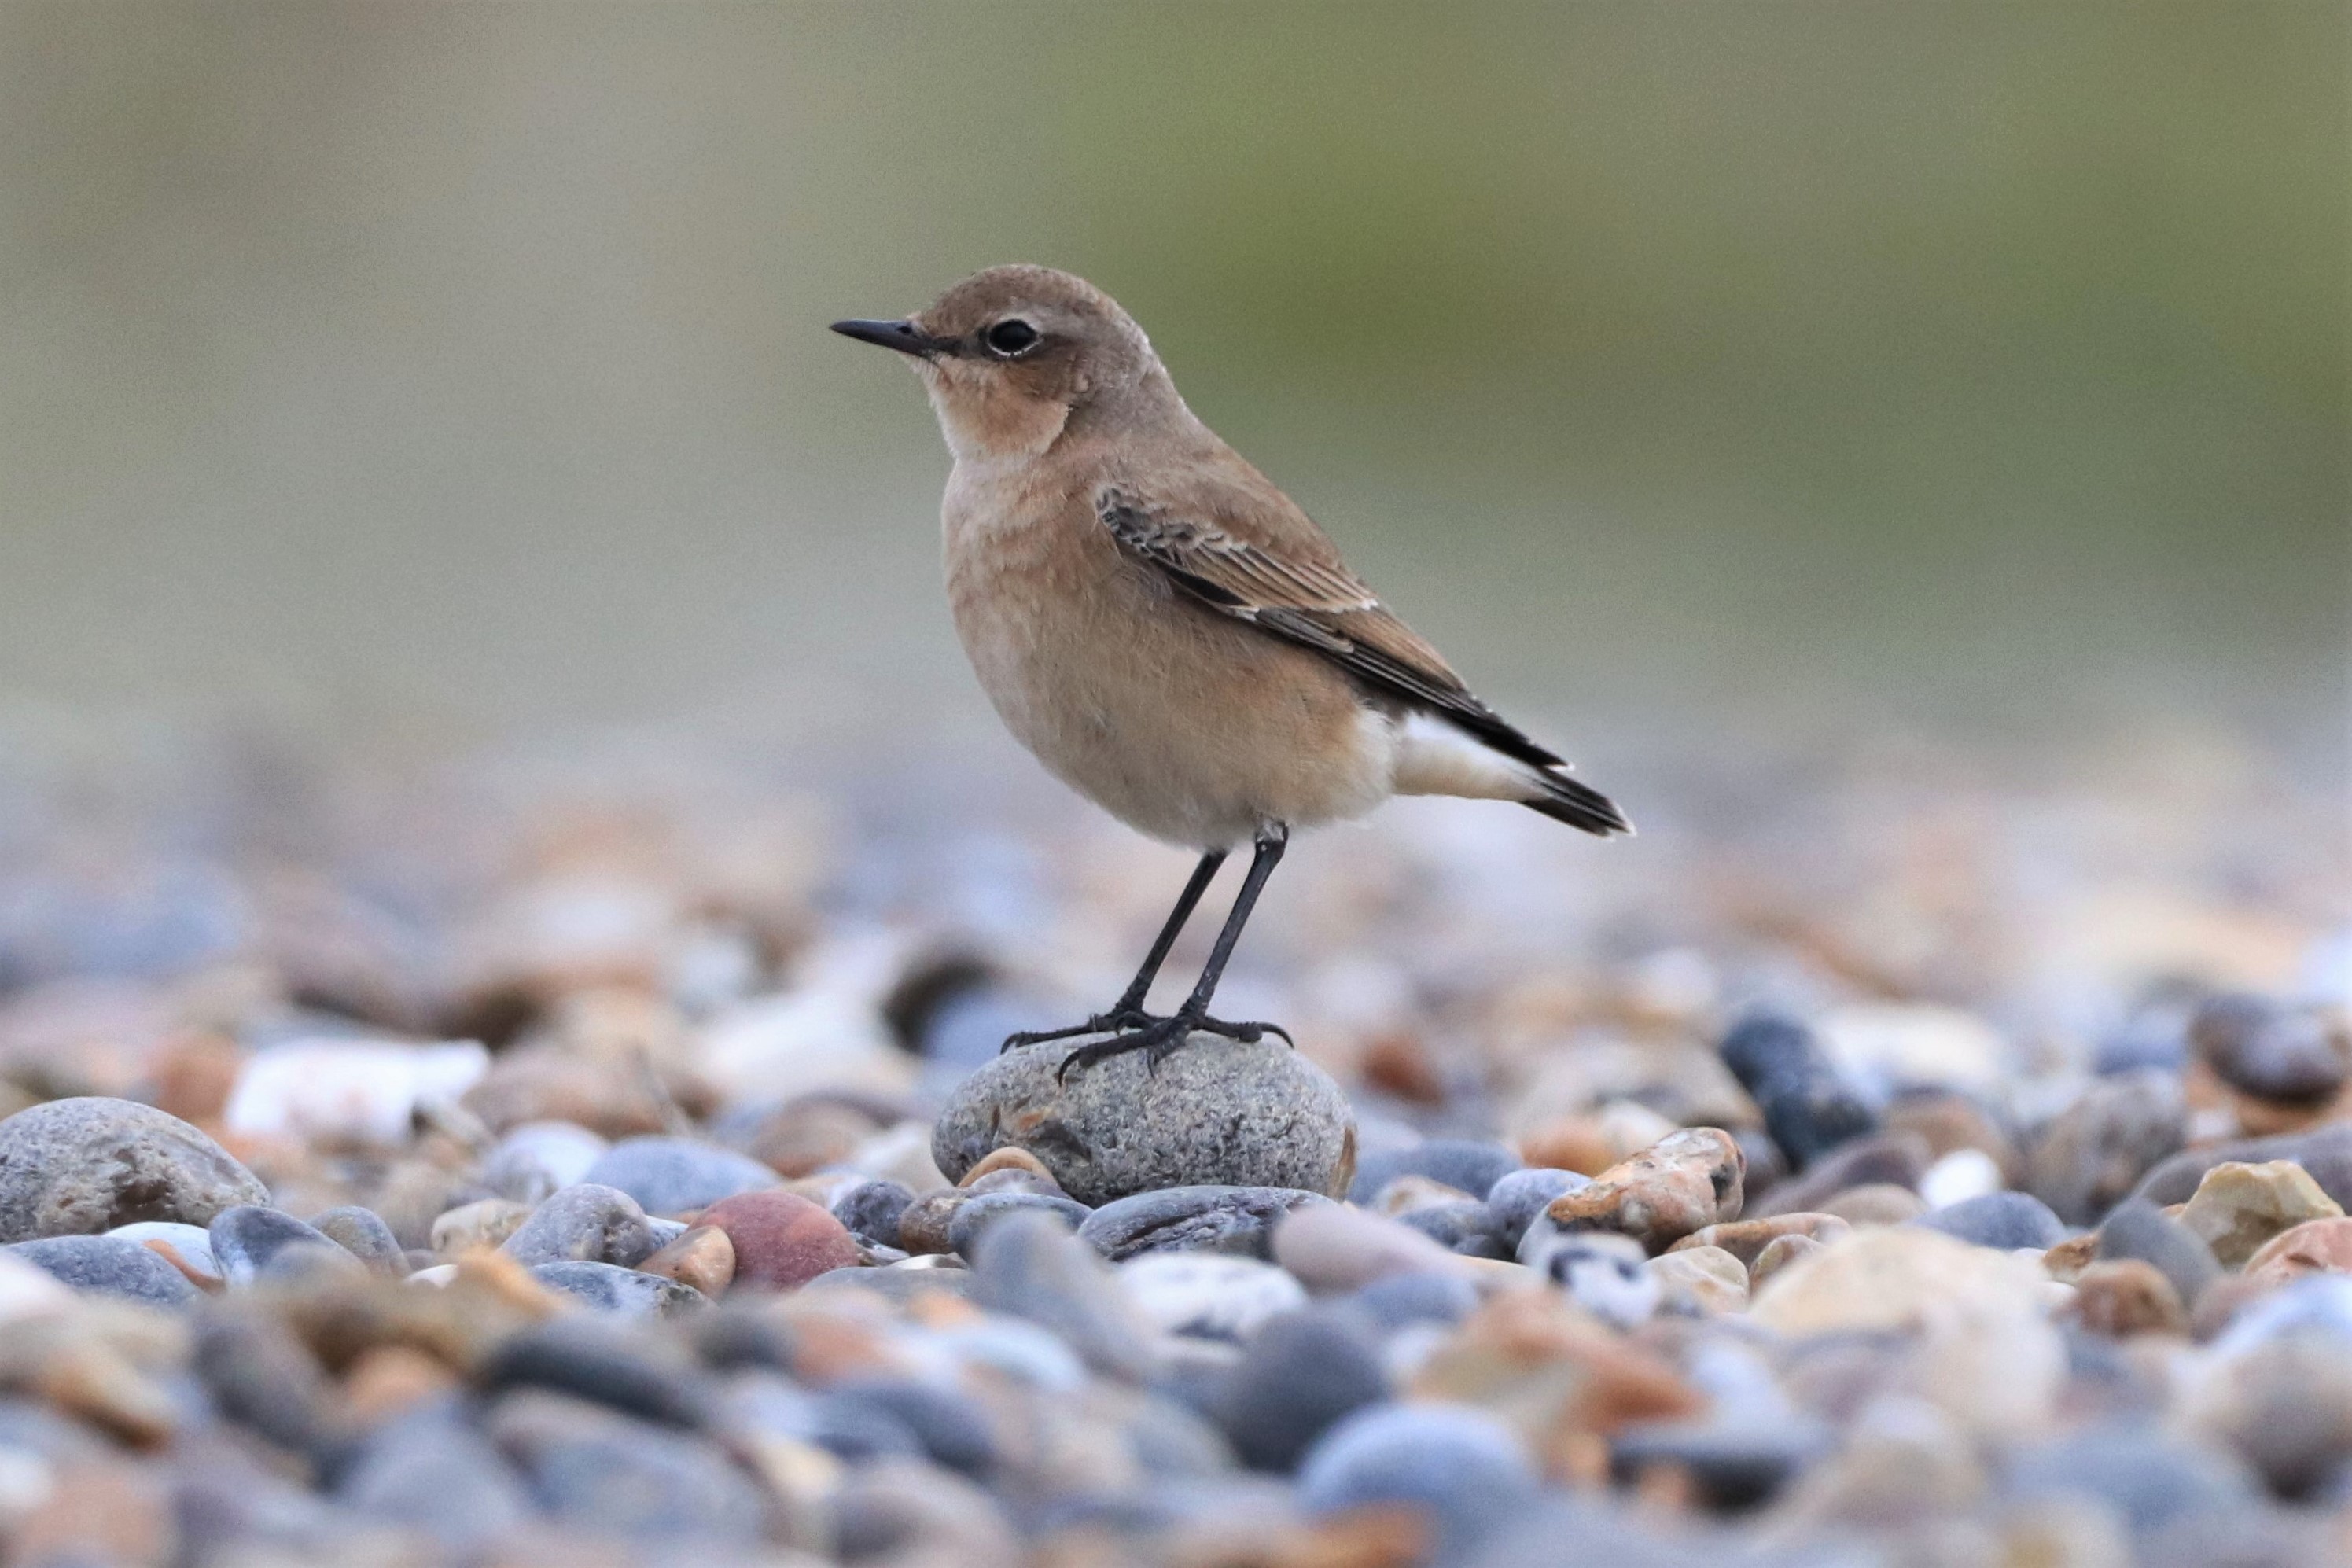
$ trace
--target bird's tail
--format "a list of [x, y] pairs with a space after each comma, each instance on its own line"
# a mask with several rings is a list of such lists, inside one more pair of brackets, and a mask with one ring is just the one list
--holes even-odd
[[1395, 793], [1512, 801], [1601, 837], [1633, 832], [1622, 812], [1607, 796], [1573, 778], [1561, 760], [1495, 718], [1487, 733], [1471, 735], [1454, 724], [1421, 714], [1408, 715], [1401, 728], [1393, 775]]
[[1606, 795], [1554, 768], [1531, 770], [1540, 795], [1520, 802], [1533, 811], [1599, 837], [1633, 834], [1634, 828], [1621, 809]]

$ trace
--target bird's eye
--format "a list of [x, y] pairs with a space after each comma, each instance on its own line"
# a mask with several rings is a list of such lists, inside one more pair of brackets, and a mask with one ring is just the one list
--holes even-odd
[[1036, 346], [1042, 340], [1041, 334], [1028, 322], [1016, 317], [998, 322], [986, 331], [983, 341], [991, 352], [1003, 357], [1017, 357]]

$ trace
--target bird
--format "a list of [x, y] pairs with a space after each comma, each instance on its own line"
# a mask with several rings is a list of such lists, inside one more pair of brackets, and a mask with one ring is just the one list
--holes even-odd
[[[1010, 731], [1053, 774], [1136, 830], [1201, 857], [1132, 982], [1111, 1007], [1071, 1027], [1013, 1035], [1005, 1049], [1089, 1035], [1061, 1060], [1058, 1075], [1136, 1050], [1156, 1066], [1199, 1034], [1255, 1043], [1280, 1026], [1222, 1021], [1209, 1013], [1220, 978], [1292, 831], [1362, 816], [1393, 795], [1446, 795], [1516, 803], [1604, 839], [1633, 829], [1612, 799], [1571, 776], [1567, 762], [1496, 712], [1345, 563], [1328, 534], [1190, 410], [1144, 331], [1108, 294], [1073, 273], [1012, 264], [966, 277], [911, 317], [835, 321], [831, 331], [904, 355], [924, 384], [953, 462], [941, 509], [947, 592], [956, 631], [982, 687]], [[1147, 1012], [1146, 999], [1172, 947], [1225, 859], [1245, 843], [1253, 858], [1194, 987], [1171, 1015]]]

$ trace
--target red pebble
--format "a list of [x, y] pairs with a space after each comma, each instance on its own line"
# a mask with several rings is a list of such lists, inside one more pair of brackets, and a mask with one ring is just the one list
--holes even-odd
[[696, 1223], [718, 1227], [727, 1234], [736, 1251], [735, 1286], [793, 1289], [830, 1269], [860, 1264], [863, 1254], [846, 1228], [822, 1206], [799, 1194], [778, 1190], [760, 1190], [725, 1198], [703, 1210]]

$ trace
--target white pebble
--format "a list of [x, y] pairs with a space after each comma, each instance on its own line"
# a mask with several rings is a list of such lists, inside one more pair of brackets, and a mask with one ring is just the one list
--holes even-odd
[[489, 1054], [478, 1041], [458, 1041], [423, 1046], [380, 1040], [310, 1039], [264, 1049], [244, 1063], [223, 1117], [229, 1131], [242, 1135], [394, 1146], [406, 1143], [420, 1100], [457, 1099], [488, 1071]]
[[2005, 1184], [1999, 1166], [1990, 1154], [1974, 1147], [1954, 1150], [1930, 1165], [1922, 1177], [1917, 1190], [1930, 1210], [2003, 1190]]

